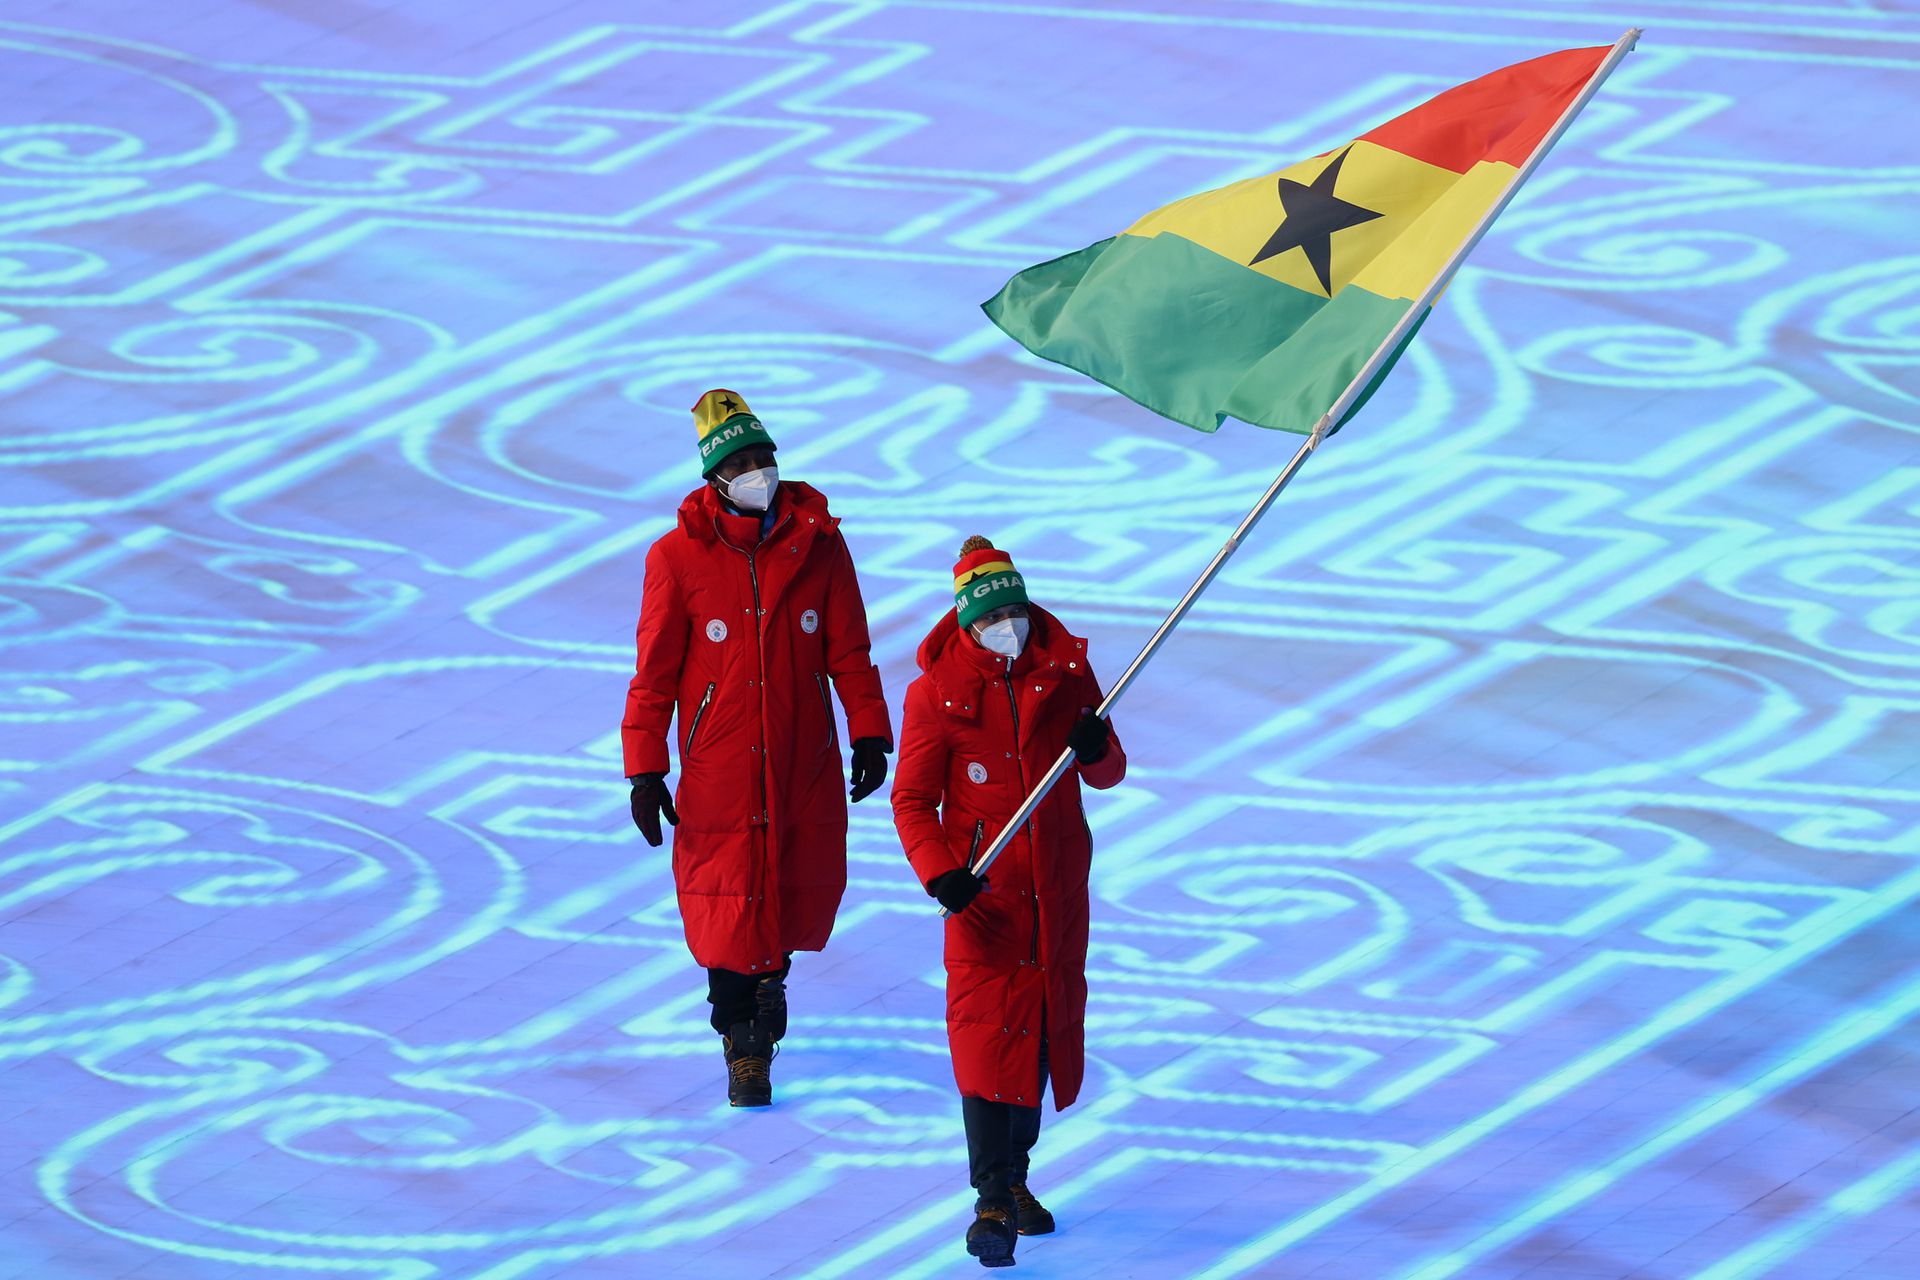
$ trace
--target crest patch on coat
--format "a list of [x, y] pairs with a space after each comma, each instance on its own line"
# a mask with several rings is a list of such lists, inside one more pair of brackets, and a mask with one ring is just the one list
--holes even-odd
[[809, 634], [815, 633], [819, 625], [818, 613], [814, 610], [808, 609], [803, 612], [800, 618], [800, 625], [803, 632]]
[[717, 619], [711, 619], [706, 626], [705, 633], [709, 641], [722, 642], [727, 638], [728, 629], [724, 621]]
[[982, 784], [986, 782], [988, 774], [984, 765], [976, 761], [968, 764], [966, 772], [969, 779], [976, 784]]

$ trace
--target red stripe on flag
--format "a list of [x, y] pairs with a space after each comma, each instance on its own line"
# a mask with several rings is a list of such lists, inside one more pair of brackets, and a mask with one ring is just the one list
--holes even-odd
[[1520, 165], [1560, 117], [1611, 50], [1611, 45], [1560, 51], [1510, 66], [1440, 93], [1424, 104], [1360, 136], [1366, 141], [1462, 174], [1482, 160]]

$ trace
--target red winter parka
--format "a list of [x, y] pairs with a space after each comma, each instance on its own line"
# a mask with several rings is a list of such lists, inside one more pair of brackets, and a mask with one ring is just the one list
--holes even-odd
[[686, 497], [676, 525], [647, 554], [636, 658], [621, 731], [627, 776], [668, 771], [666, 732], [677, 704], [680, 758], [672, 864], [687, 943], [698, 965], [750, 973], [781, 967], [783, 951], [823, 949], [846, 884], [847, 799], [840, 742], [829, 698], [829, 682], [841, 698], [851, 739], [893, 739], [880, 676], [870, 657], [867, 617], [849, 550], [820, 492], [800, 482], [780, 482], [773, 526], [762, 539], [760, 517], [730, 515], [709, 486]]
[[[949, 1042], [961, 1094], [1029, 1106], [1039, 1105], [1039, 1048], [1045, 1032], [1056, 1109], [1073, 1103], [1083, 1078], [1091, 839], [1079, 795], [1079, 780], [1102, 790], [1125, 776], [1125, 753], [1116, 734], [1099, 762], [1070, 769], [987, 873], [990, 887], [945, 924]], [[1009, 671], [1006, 660], [980, 647], [949, 612], [922, 643], [918, 659], [923, 672], [907, 691], [901, 747], [892, 793], [895, 822], [908, 857], [923, 885], [965, 864], [994, 838], [1059, 753], [1081, 712], [1098, 706], [1103, 697], [1087, 661], [1086, 644], [1039, 607], [1029, 606], [1030, 640]]]

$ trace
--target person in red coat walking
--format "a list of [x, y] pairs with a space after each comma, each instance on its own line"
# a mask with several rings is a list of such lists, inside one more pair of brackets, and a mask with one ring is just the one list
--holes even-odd
[[[1027, 1188], [1030, 1153], [1038, 1137], [1044, 1088], [1050, 1076], [1056, 1110], [1074, 1102], [1083, 1078], [1091, 837], [1079, 796], [1079, 781], [1109, 789], [1125, 777], [1125, 754], [1107, 722], [1093, 714], [1103, 696], [1087, 659], [1087, 643], [1030, 600], [1009, 556], [976, 536], [967, 540], [953, 575], [957, 607], [938, 622], [919, 648], [921, 674], [908, 689], [892, 800], [895, 823], [910, 863], [929, 894], [949, 910], [945, 938], [949, 1040], [968, 1141], [971, 1183], [978, 1196], [966, 1246], [985, 1266], [1011, 1265], [1016, 1236], [1050, 1233], [1055, 1221]], [[982, 879], [970, 867], [1025, 799], [1032, 784], [1069, 745], [1077, 760]]]
[[[703, 394], [693, 409], [706, 483], [681, 502], [676, 526], [653, 544], [646, 557], [634, 675], [629, 686], [621, 736], [633, 820], [650, 846], [662, 844], [662, 817], [675, 826], [672, 867], [688, 948], [707, 973], [712, 1026], [722, 1035], [733, 1106], [771, 1103], [770, 1064], [786, 1026], [786, 982], [793, 952], [825, 948], [845, 886], [847, 815], [831, 689], [844, 708], [851, 742], [852, 801], [861, 801], [883, 783], [893, 734], [879, 674], [871, 659], [865, 610], [849, 549], [822, 495], [809, 485], [780, 479], [769, 434], [739, 395], [720, 388]], [[678, 709], [680, 783], [669, 793], [667, 731]]]

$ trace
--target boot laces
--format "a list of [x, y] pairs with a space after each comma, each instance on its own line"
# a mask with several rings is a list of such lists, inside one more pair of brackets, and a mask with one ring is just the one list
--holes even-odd
[[1037, 1214], [1041, 1209], [1040, 1204], [1023, 1181], [1012, 1185], [1010, 1189], [1014, 1200], [1017, 1213], [1021, 1215]]
[[727, 1064], [731, 1080], [735, 1086], [744, 1086], [752, 1084], [770, 1084], [770, 1064], [772, 1055], [777, 1052], [777, 1046], [770, 1046], [770, 1053], [766, 1057], [747, 1055], [729, 1058]]

